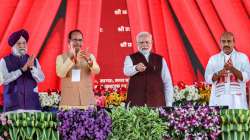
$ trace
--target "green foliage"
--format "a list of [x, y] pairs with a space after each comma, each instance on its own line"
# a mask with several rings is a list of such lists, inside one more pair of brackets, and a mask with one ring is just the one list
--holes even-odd
[[162, 140], [164, 135], [167, 131], [167, 127], [164, 121], [160, 118], [158, 110], [156, 110], [146, 107], [127, 107], [129, 108], [122, 107], [112, 108], [110, 115], [112, 119], [112, 131], [108, 138], [111, 140], [146, 140], [144, 139], [151, 140]]
[[8, 120], [9, 118], [12, 122], [8, 129], [9, 129], [10, 138], [13, 140], [31, 140], [35, 139], [40, 140], [58, 140], [59, 138], [59, 134], [57, 131], [57, 122], [56, 115], [52, 113], [38, 112], [34, 113], [13, 113], [8, 115]]

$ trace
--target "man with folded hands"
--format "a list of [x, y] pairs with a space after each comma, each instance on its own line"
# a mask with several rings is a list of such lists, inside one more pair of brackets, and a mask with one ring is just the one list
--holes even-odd
[[246, 96], [246, 82], [249, 81], [250, 76], [250, 72], [249, 59], [245, 54], [238, 51], [234, 49], [235, 47], [235, 42], [233, 34], [230, 32], [224, 32], [220, 38], [221, 52], [210, 57], [206, 69], [205, 74], [205, 78], [206, 82], [212, 84], [211, 94], [210, 99], [209, 106], [227, 106], [231, 109], [246, 109], [248, 108]]
[[43, 81], [45, 77], [41, 69], [41, 67], [37, 59], [36, 60], [32, 54], [31, 56], [27, 54], [29, 35], [27, 31], [23, 29], [15, 32], [11, 34], [8, 40], [9, 45], [12, 47], [12, 53], [5, 57], [1, 59], [0, 64], [0, 71], [2, 76], [1, 81], [4, 87], [4, 112], [27, 112], [25, 111], [34, 112], [39, 111], [41, 108], [39, 100], [38, 92], [37, 83]]

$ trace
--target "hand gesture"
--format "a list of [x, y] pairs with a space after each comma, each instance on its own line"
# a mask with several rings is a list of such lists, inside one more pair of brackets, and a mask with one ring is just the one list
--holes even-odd
[[212, 81], [218, 81], [219, 79], [227, 74], [227, 69], [226, 71], [223, 67], [223, 69], [219, 71], [216, 73], [215, 72], [212, 78]]
[[217, 74], [217, 75], [219, 78], [227, 74], [227, 70], [225, 69], [220, 70]]
[[230, 59], [225, 63], [224, 68], [224, 69], [228, 71], [232, 71], [233, 67], [233, 65], [231, 59]]
[[35, 59], [33, 55], [31, 55], [28, 60], [29, 64], [29, 68], [32, 68], [34, 65], [34, 61]]
[[69, 51], [68, 54], [67, 54], [70, 59], [74, 59], [74, 51]]
[[142, 72], [146, 70], [146, 66], [142, 63], [138, 63], [135, 68], [137, 71]]
[[68, 57], [71, 59], [75, 59], [76, 58], [78, 53], [80, 50], [80, 48], [76, 47], [70, 47], [69, 45], [70, 51], [68, 53]]
[[83, 58], [88, 61], [90, 58], [90, 54], [88, 50], [88, 48], [87, 48], [83, 50], [82, 50], [78, 53], [78, 57], [81, 58]]
[[29, 69], [27, 68], [32, 68], [34, 65], [34, 57], [32, 54], [28, 59], [24, 66], [21, 68], [23, 72], [27, 71]]

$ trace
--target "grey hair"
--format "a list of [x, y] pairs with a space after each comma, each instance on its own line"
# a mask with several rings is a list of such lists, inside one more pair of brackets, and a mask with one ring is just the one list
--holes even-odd
[[140, 40], [138, 39], [145, 36], [146, 36], [150, 37], [152, 41], [152, 34], [148, 32], [142, 31], [144, 32], [139, 32], [136, 36], [136, 41]]

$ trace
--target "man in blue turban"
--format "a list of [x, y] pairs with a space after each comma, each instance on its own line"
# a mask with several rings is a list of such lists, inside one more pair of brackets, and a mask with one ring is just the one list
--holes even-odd
[[41, 108], [39, 100], [38, 92], [37, 83], [43, 81], [45, 77], [41, 69], [41, 67], [37, 59], [34, 58], [32, 54], [30, 57], [27, 53], [27, 43], [29, 39], [29, 35], [26, 30], [22, 29], [13, 33], [9, 37], [8, 42], [12, 49], [12, 53], [5, 57], [1, 59], [0, 64], [0, 70], [2, 74], [1, 82], [4, 86], [4, 112], [16, 112], [35, 111], [39, 111]]

